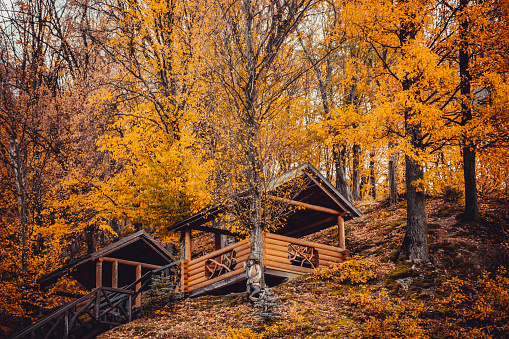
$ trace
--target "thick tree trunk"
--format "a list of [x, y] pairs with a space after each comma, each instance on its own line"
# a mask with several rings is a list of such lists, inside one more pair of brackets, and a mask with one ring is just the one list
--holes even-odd
[[361, 185], [360, 174], [360, 146], [356, 144], [353, 147], [353, 160], [352, 183], [352, 195], [354, 200], [360, 200], [361, 198], [361, 193], [360, 189]]
[[[480, 221], [476, 183], [476, 173], [475, 169], [476, 163], [476, 156], [475, 145], [466, 139], [462, 150], [463, 156], [463, 163], [465, 190], [465, 207], [464, 214], [466, 219], [476, 221]], [[470, 57], [468, 53], [468, 45], [465, 40], [469, 28], [468, 19], [466, 15], [461, 24], [460, 31], [461, 42], [459, 52], [459, 68], [461, 80], [461, 85], [460, 92], [463, 97], [470, 98], [471, 94], [471, 76], [468, 69]], [[462, 115], [461, 125], [465, 125], [472, 120], [472, 110], [464, 98], [461, 105]], [[460, 10], [464, 10], [470, 0], [460, 0]]]
[[407, 256], [409, 260], [419, 260], [428, 261], [427, 223], [425, 209], [425, 195], [422, 183], [415, 185], [415, 181], [422, 181], [423, 177], [423, 168], [419, 163], [407, 155], [405, 158], [406, 162], [406, 179], [407, 201], [407, 225], [406, 232], [400, 252], [400, 256], [403, 255]]
[[344, 165], [345, 161], [345, 146], [341, 150], [339, 145], [335, 145], [333, 151], [333, 157], [335, 169], [336, 179], [336, 187], [340, 194], [344, 196], [347, 200], [352, 201], [353, 199], [352, 194], [350, 190], [348, 180], [346, 174], [346, 170]]
[[463, 147], [463, 168], [464, 172], [465, 192], [465, 211], [464, 215], [467, 220], [478, 221], [480, 220], [476, 183], [476, 152], [474, 146], [470, 147], [466, 146], [467, 147]]

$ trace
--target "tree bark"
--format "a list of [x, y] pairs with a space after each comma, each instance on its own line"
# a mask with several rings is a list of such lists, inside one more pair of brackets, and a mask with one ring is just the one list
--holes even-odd
[[470, 147], [468, 146], [463, 147], [462, 151], [463, 155], [463, 169], [464, 173], [465, 195], [465, 208], [464, 213], [465, 219], [474, 221], [479, 222], [480, 220], [476, 183], [476, 152], [473, 144]]
[[[476, 183], [476, 152], [474, 143], [469, 140], [464, 140], [462, 149], [465, 193], [465, 206], [464, 215], [467, 220], [480, 221]], [[470, 101], [471, 91], [471, 82], [472, 78], [468, 69], [470, 57], [468, 53], [468, 45], [466, 41], [466, 37], [468, 33], [469, 25], [467, 16], [466, 15], [460, 25], [460, 35], [461, 41], [459, 51], [459, 67], [461, 82], [460, 92], [463, 98], [461, 105], [462, 116], [461, 125], [464, 126], [473, 118], [471, 106], [466, 101]], [[460, 10], [463, 11], [468, 4], [470, 0], [460, 0]]]
[[28, 267], [27, 259], [28, 253], [27, 245], [28, 237], [28, 211], [27, 192], [25, 182], [25, 176], [21, 154], [20, 145], [15, 138], [11, 139], [8, 151], [10, 160], [12, 164], [16, 186], [16, 192], [18, 207], [20, 225], [19, 226], [19, 230], [21, 239], [22, 256], [21, 260], [23, 273], [27, 273]]
[[376, 153], [372, 152], [370, 154], [370, 160], [369, 164], [370, 172], [370, 180], [371, 190], [370, 188], [371, 195], [374, 200], [376, 200], [376, 181], [375, 168], [374, 166], [375, 164], [373, 159]]
[[348, 180], [346, 174], [346, 170], [344, 165], [345, 161], [346, 146], [343, 146], [341, 150], [339, 145], [334, 145], [333, 154], [333, 159], [335, 168], [336, 178], [336, 187], [340, 194], [344, 196], [347, 200], [352, 201], [353, 199], [352, 194], [350, 190]]
[[361, 187], [360, 178], [360, 146], [356, 144], [353, 147], [353, 160], [352, 183], [352, 192], [353, 200], [359, 200], [363, 197], [361, 197], [360, 185]]
[[427, 223], [425, 209], [425, 195], [422, 183], [415, 185], [415, 182], [423, 179], [423, 168], [418, 162], [406, 155], [405, 157], [406, 167], [407, 212], [407, 223], [406, 232], [400, 252], [400, 256], [405, 255], [410, 260], [419, 260], [428, 261]]
[[[388, 166], [389, 166], [388, 170], [389, 190], [389, 204], [392, 205], [396, 204], [398, 199], [397, 193], [397, 189], [396, 168], [395, 170], [397, 160], [395, 154], [391, 154]], [[393, 149], [393, 144], [389, 142], [389, 149]]]

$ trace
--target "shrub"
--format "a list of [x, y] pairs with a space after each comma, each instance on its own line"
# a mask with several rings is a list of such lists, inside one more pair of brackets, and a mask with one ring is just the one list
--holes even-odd
[[[174, 283], [170, 280], [165, 277], [159, 277], [152, 280], [152, 288], [142, 294], [142, 312], [147, 313], [164, 308], [167, 312], [168, 309], [167, 304], [179, 298], [181, 294], [175, 291], [176, 287]], [[164, 314], [164, 312], [160, 312], [157, 314]]]
[[315, 270], [315, 276], [322, 280], [334, 280], [343, 283], [348, 283], [355, 285], [367, 282], [378, 277], [374, 270], [379, 266], [379, 262], [373, 259], [368, 259], [370, 258], [363, 259], [359, 256], [354, 256], [350, 260], [340, 263], [335, 263], [328, 268], [318, 269]]
[[509, 279], [506, 268], [501, 267], [492, 278], [484, 271], [478, 282], [479, 287], [481, 287], [483, 293], [479, 295], [475, 302], [473, 307], [466, 310], [466, 317], [472, 321], [479, 324], [481, 329], [483, 329], [489, 334], [497, 338], [505, 338], [509, 333]]

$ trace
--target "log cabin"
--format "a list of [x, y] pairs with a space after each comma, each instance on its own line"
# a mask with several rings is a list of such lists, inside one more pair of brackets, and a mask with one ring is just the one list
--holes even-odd
[[[268, 286], [277, 285], [285, 279], [312, 272], [316, 268], [327, 267], [331, 264], [344, 261], [348, 254], [345, 244], [345, 221], [362, 216], [360, 212], [315, 168], [308, 163], [280, 177], [280, 178], [270, 185], [269, 197], [286, 204], [291, 211], [285, 218], [285, 222], [273, 232], [263, 234], [263, 254], [265, 281]], [[212, 293], [219, 294], [245, 290], [245, 276], [243, 265], [251, 251], [249, 239], [243, 239], [217, 222], [228, 206], [218, 205], [195, 214], [169, 227], [168, 231], [180, 233], [183, 248], [181, 260], [181, 285], [184, 293], [191, 297]], [[214, 251], [197, 257], [192, 257], [193, 247], [193, 234], [198, 231], [214, 234]], [[305, 240], [301, 238], [333, 226], [337, 226], [337, 245], [333, 246]], [[299, 189], [291, 198], [278, 196], [278, 187], [290, 187], [293, 182], [298, 182]], [[225, 236], [238, 240], [226, 246], [221, 239]]]

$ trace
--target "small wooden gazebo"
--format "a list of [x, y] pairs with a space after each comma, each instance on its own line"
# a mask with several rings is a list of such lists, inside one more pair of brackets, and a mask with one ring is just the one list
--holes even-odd
[[[264, 234], [264, 258], [266, 282], [276, 284], [287, 278], [311, 272], [318, 267], [326, 267], [335, 262], [344, 261], [347, 255], [344, 226], [345, 221], [362, 216], [360, 212], [347, 200], [337, 190], [313, 165], [306, 164], [284, 175], [272, 185], [274, 194], [272, 198], [293, 207], [292, 211], [286, 218], [284, 225], [275, 232]], [[249, 240], [242, 240], [221, 249], [221, 235], [237, 236], [228, 230], [219, 228], [214, 221], [226, 210], [225, 206], [218, 205], [191, 216], [168, 228], [173, 232], [180, 232], [184, 248], [181, 268], [182, 272], [181, 285], [184, 292], [191, 296], [196, 296], [215, 291], [226, 292], [245, 288], [243, 264], [250, 253]], [[192, 231], [202, 231], [214, 234], [215, 251], [197, 258], [192, 258]], [[338, 227], [338, 246], [332, 246], [304, 240], [300, 238], [335, 225]], [[277, 186], [290, 185], [292, 181], [307, 182], [291, 199], [277, 195]]]
[[[128, 285], [139, 279], [147, 272], [161, 267], [173, 262], [177, 259], [163, 247], [159, 242], [154, 239], [145, 231], [141, 230], [85, 257], [46, 275], [38, 281], [39, 285], [44, 288], [55, 283], [63, 275], [68, 274], [88, 290], [103, 286], [117, 288]], [[139, 306], [140, 301], [138, 297], [135, 306]]]

